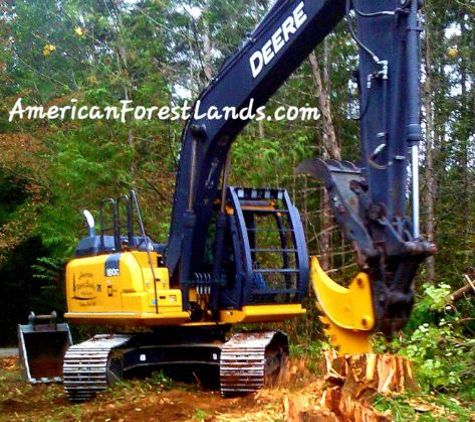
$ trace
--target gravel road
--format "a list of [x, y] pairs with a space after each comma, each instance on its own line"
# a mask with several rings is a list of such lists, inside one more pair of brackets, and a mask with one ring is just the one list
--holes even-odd
[[0, 358], [15, 356], [19, 355], [18, 354], [18, 349], [16, 348], [0, 348]]

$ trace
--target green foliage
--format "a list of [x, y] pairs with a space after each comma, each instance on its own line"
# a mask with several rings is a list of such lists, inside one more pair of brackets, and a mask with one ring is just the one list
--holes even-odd
[[378, 411], [383, 411], [390, 410], [395, 422], [404, 422], [414, 420], [425, 422], [448, 422], [452, 421], [465, 422], [471, 421], [474, 409], [473, 404], [467, 403], [461, 403], [455, 399], [450, 398], [444, 395], [436, 395], [438, 396], [426, 395], [422, 396], [419, 394], [415, 396], [407, 394], [396, 396], [378, 396], [373, 403]]
[[[325, 340], [317, 341], [309, 341], [303, 344], [295, 343], [290, 343], [289, 357], [294, 361], [305, 362], [305, 370], [309, 372], [312, 376], [325, 376], [325, 369], [322, 363], [322, 356], [325, 351], [331, 348], [330, 344]], [[300, 376], [305, 377], [304, 372]]]
[[455, 324], [442, 319], [438, 324], [433, 324], [425, 323], [421, 325], [411, 334], [407, 344], [401, 352], [414, 361], [420, 384], [426, 389], [435, 389], [458, 390], [463, 386], [462, 377], [469, 364], [472, 364], [475, 356], [472, 349], [475, 345], [475, 340], [467, 340], [459, 333], [456, 330]]
[[305, 345], [301, 344], [291, 343], [290, 345], [290, 349], [289, 353], [291, 358], [298, 358], [307, 357], [313, 360], [318, 360], [322, 356], [322, 352], [329, 349], [330, 347], [328, 343], [324, 341], [312, 341]]
[[451, 291], [451, 288], [448, 284], [442, 283], [437, 286], [430, 284], [425, 284], [421, 287], [422, 293], [414, 308], [409, 322], [405, 331], [412, 331], [421, 325], [428, 322], [434, 322], [438, 319], [439, 315], [445, 311], [448, 304], [448, 297]]
[[193, 420], [199, 422], [206, 421], [209, 416], [207, 412], [205, 410], [201, 409], [197, 409], [193, 417]]
[[154, 371], [148, 381], [151, 385], [154, 385], [161, 389], [168, 390], [173, 388], [176, 383], [172, 379], [165, 375], [166, 374], [162, 371]]
[[379, 344], [376, 350], [381, 351], [385, 349], [406, 356], [411, 359], [414, 363], [418, 381], [424, 391], [446, 391], [455, 392], [469, 396], [475, 394], [475, 384], [473, 374], [475, 370], [475, 338], [467, 338], [467, 333], [463, 324], [462, 317], [456, 310], [448, 305], [447, 297], [451, 290], [448, 285], [443, 284], [439, 287], [428, 285], [423, 286], [423, 295], [417, 304], [412, 315], [408, 326], [405, 331], [400, 337], [393, 339], [389, 345]]

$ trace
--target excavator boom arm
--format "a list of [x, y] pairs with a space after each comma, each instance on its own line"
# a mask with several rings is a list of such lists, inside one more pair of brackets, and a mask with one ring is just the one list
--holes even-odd
[[[417, 195], [414, 195], [412, 223], [406, 216], [407, 201], [406, 197], [407, 171], [411, 147], [413, 152], [412, 169], [413, 193], [417, 192], [418, 169], [417, 146], [422, 137], [419, 121], [420, 100], [419, 83], [419, 0], [278, 0], [240, 49], [224, 63], [221, 69], [200, 96], [196, 104], [202, 109], [233, 107], [238, 112], [247, 108], [255, 111], [266, 102], [308, 55], [346, 15], [351, 34], [359, 48], [359, 67], [357, 73], [359, 92], [361, 159], [359, 166], [334, 161], [306, 160], [299, 169], [322, 179], [330, 195], [332, 206], [338, 223], [355, 250], [360, 269], [368, 274], [371, 284], [376, 328], [388, 334], [404, 325], [410, 313], [414, 299], [412, 283], [418, 267], [425, 257], [433, 253], [436, 248], [419, 237]], [[184, 293], [185, 310], [187, 306], [186, 292], [191, 273], [203, 271], [205, 257], [205, 246], [214, 203], [231, 144], [250, 118], [228, 119], [224, 115], [217, 119], [191, 117], [183, 131], [180, 166], [177, 177], [169, 241], [165, 256], [168, 271], [179, 283]]]
[[[269, 99], [310, 53], [334, 28], [343, 19], [345, 12], [345, 0], [279, 0], [275, 4], [237, 52], [225, 61], [221, 69], [198, 98], [201, 110], [208, 110], [212, 105], [220, 110], [224, 107], [235, 107], [237, 111], [251, 106], [254, 110], [267, 103]], [[231, 144], [249, 121], [242, 119], [197, 119], [193, 116], [187, 123], [183, 132], [179, 167], [176, 183], [172, 219], [166, 256], [166, 263], [171, 275], [175, 273], [179, 261], [184, 259], [199, 265], [203, 260], [204, 245], [208, 226], [222, 171]], [[183, 256], [182, 241], [185, 232], [186, 220], [183, 216], [189, 207], [190, 196], [193, 200], [192, 207], [196, 216], [192, 239], [192, 256]], [[192, 143], [197, 137], [198, 141], [195, 149]], [[195, 174], [189, 177], [193, 167]]]

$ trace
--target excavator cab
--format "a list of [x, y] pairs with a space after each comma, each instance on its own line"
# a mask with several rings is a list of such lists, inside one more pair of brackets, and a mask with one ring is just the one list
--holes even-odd
[[31, 311], [29, 318], [29, 324], [23, 325], [18, 325], [19, 349], [20, 359], [23, 369], [24, 376], [31, 384], [58, 382], [62, 382], [63, 378], [63, 362], [66, 351], [72, 344], [72, 338], [68, 323], [56, 323], [57, 315], [55, 311], [48, 315], [36, 315]]

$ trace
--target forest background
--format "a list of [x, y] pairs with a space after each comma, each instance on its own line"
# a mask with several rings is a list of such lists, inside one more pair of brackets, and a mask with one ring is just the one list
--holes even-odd
[[[167, 241], [183, 121], [164, 121], [48, 120], [8, 119], [8, 113], [20, 96], [25, 105], [68, 105], [74, 97], [83, 105], [106, 107], [127, 99], [145, 107], [179, 105], [186, 99], [193, 100], [270, 7], [272, 0], [0, 0], [0, 346], [16, 343], [16, 323], [25, 322], [30, 310], [41, 313], [64, 309], [63, 265], [73, 256], [78, 239], [86, 234], [81, 209], [96, 210], [101, 199], [117, 196], [133, 188], [138, 193], [148, 234], [157, 241]], [[471, 266], [475, 266], [475, 79], [475, 5], [473, 0], [424, 1], [421, 70], [424, 140], [420, 150], [422, 235], [437, 244], [438, 252], [427, 264], [418, 277], [419, 301], [406, 337], [423, 363], [431, 360], [429, 380], [436, 386], [454, 384], [474, 375], [473, 342], [475, 307], [470, 296], [451, 303], [449, 294], [464, 285]], [[322, 188], [315, 180], [294, 174], [296, 164], [311, 156], [357, 160], [359, 154], [358, 123], [348, 118], [354, 103], [347, 84], [357, 64], [357, 49], [343, 21], [268, 103], [270, 111], [282, 105], [319, 107], [322, 117], [316, 121], [251, 122], [232, 147], [232, 185], [286, 187], [302, 214], [310, 252], [318, 255], [328, 271], [341, 280], [356, 271], [352, 252], [339, 234], [324, 205]], [[472, 362], [455, 371], [451, 380], [437, 371], [437, 352], [445, 341], [456, 359], [471, 350]], [[294, 329], [293, 335], [302, 341], [318, 337], [321, 330], [316, 318], [311, 318]]]

